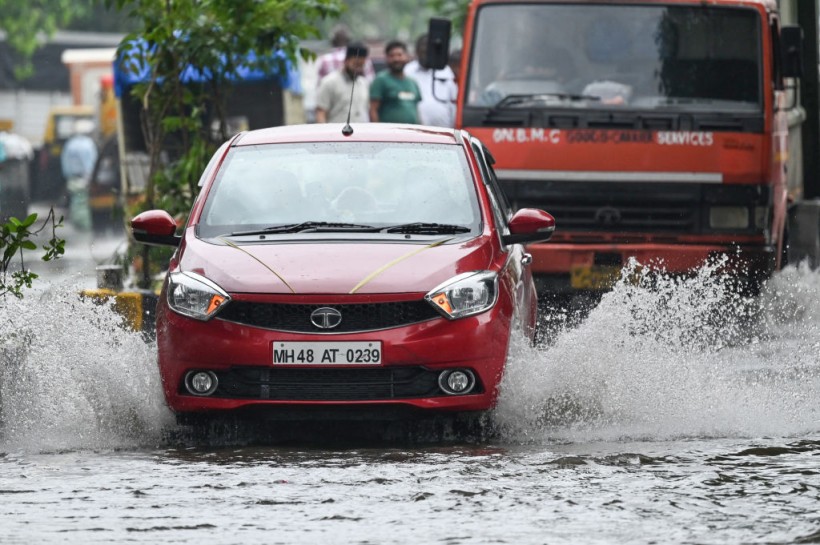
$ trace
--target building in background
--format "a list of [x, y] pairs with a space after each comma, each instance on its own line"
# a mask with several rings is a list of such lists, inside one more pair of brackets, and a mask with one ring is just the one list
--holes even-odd
[[[35, 148], [40, 148], [43, 143], [49, 110], [55, 106], [66, 106], [79, 103], [72, 97], [70, 68], [63, 63], [63, 53], [69, 49], [83, 49], [116, 48], [124, 35], [112, 33], [79, 32], [59, 31], [46, 44], [35, 52], [31, 60], [34, 70], [32, 76], [19, 82], [14, 75], [14, 68], [19, 62], [19, 57], [12, 49], [5, 38], [5, 34], [0, 33], [0, 119], [9, 122], [14, 131], [29, 140]], [[99, 90], [93, 83], [88, 83], [83, 94], [92, 95]]]

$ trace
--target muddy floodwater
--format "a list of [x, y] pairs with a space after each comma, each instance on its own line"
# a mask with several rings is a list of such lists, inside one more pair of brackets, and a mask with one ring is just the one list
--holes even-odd
[[790, 267], [778, 275], [755, 301], [735, 296], [706, 267], [700, 276], [683, 281], [655, 280], [651, 286], [622, 282], [579, 324], [565, 325], [566, 317], [558, 310], [542, 316], [550, 332], [548, 342], [536, 348], [515, 341], [498, 406], [479, 435], [453, 435], [445, 428], [377, 437], [323, 430], [308, 439], [278, 436], [276, 430], [226, 426], [195, 435], [177, 426], [163, 403], [153, 345], [118, 327], [118, 317], [107, 308], [78, 302], [71, 285], [53, 285], [21, 301], [4, 301], [0, 321], [0, 543], [327, 543], [380, 544], [403, 543], [467, 544], [688, 543], [820, 543], [820, 273]]

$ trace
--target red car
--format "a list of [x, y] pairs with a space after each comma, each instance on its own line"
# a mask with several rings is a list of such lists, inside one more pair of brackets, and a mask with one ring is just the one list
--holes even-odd
[[215, 154], [200, 181], [200, 192], [180, 237], [169, 213], [153, 210], [138, 215], [131, 222], [135, 239], [146, 244], [177, 245], [157, 308], [157, 335], [159, 366], [168, 406], [179, 415], [249, 409], [275, 415], [312, 408], [341, 413], [352, 408], [375, 418], [405, 411], [414, 413], [486, 411], [495, 405], [511, 337], [516, 328], [532, 338], [536, 320], [536, 295], [523, 243], [548, 240], [554, 229], [554, 218], [535, 208], [512, 211], [499, 187], [487, 148], [464, 131], [430, 127], [381, 124], [357, 124], [350, 135], [338, 124], [280, 127], [237, 134]]

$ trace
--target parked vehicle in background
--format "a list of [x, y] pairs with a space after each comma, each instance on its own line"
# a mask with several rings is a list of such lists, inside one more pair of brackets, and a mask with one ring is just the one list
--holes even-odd
[[96, 113], [94, 107], [90, 105], [74, 105], [72, 106], [55, 106], [49, 112], [43, 140], [43, 144], [39, 151], [32, 188], [33, 198], [37, 200], [47, 200], [55, 204], [64, 204], [67, 196], [65, 179], [62, 172], [60, 159], [64, 143], [73, 135], [78, 121], [94, 123]]
[[494, 175], [491, 156], [481, 142], [464, 131], [407, 125], [359, 124], [349, 134], [339, 123], [274, 128], [241, 133], [222, 146], [202, 175], [199, 193], [181, 237], [169, 213], [155, 210], [141, 213], [130, 222], [137, 242], [177, 246], [156, 310], [159, 367], [168, 406], [182, 416], [256, 409], [266, 415], [302, 416], [320, 408], [340, 418], [348, 411], [376, 420], [422, 413], [484, 411], [494, 406], [512, 335], [534, 336], [537, 302], [527, 254], [521, 244], [549, 240], [556, 222], [542, 210], [524, 209], [512, 214]]
[[[806, 117], [789, 88], [800, 75], [800, 28], [783, 26], [775, 0], [673, 0], [590, 2], [581, 0], [512, 2], [501, 0], [473, 0], [466, 25], [456, 125], [483, 139], [496, 158], [499, 179], [514, 207], [549, 207], [562, 229], [551, 244], [529, 246], [539, 293], [595, 292], [610, 288], [629, 258], [676, 273], [689, 273], [714, 256], [728, 256], [727, 269], [755, 286], [785, 264], [790, 233], [786, 214], [790, 203], [802, 203], [805, 189], [800, 147], [800, 128]], [[433, 65], [441, 69], [446, 62], [447, 29], [434, 19], [431, 29], [439, 57]], [[801, 234], [818, 241], [817, 220], [801, 228]]]
[[33, 150], [31, 144], [23, 137], [11, 132], [0, 132], [0, 224], [5, 223], [9, 218], [14, 217], [22, 220], [28, 216], [28, 210], [31, 199], [30, 190], [30, 164], [33, 158]]
[[118, 142], [115, 135], [102, 142], [94, 169], [90, 179], [88, 190], [88, 201], [90, 212], [92, 229], [96, 232], [101, 233], [109, 231], [120, 232], [124, 229], [122, 210], [118, 199], [122, 189]]

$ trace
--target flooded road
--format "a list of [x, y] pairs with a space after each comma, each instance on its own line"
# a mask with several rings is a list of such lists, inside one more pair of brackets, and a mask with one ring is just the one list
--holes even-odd
[[[537, 349], [516, 342], [503, 383], [502, 397], [484, 437], [461, 439], [404, 436], [390, 441], [318, 436], [309, 441], [294, 441], [234, 428], [193, 438], [177, 427], [163, 404], [153, 346], [117, 327], [118, 319], [109, 309], [79, 302], [66, 285], [45, 290], [23, 301], [9, 301], [0, 328], [0, 542], [139, 543], [444, 543], [820, 543], [820, 273], [791, 268], [778, 275], [756, 302], [737, 299], [707, 273], [684, 282], [660, 281], [651, 288], [622, 282], [576, 328], [555, 328], [549, 343]], [[561, 315], [542, 317], [560, 325]]]
[[4, 529], [4, 543], [56, 542], [111, 543], [512, 543], [773, 543], [816, 542], [818, 490], [817, 461], [820, 443], [807, 441], [725, 440], [522, 446], [500, 445], [411, 448], [353, 448], [344, 450], [256, 447], [140, 450], [7, 455], [2, 462], [0, 521]]

